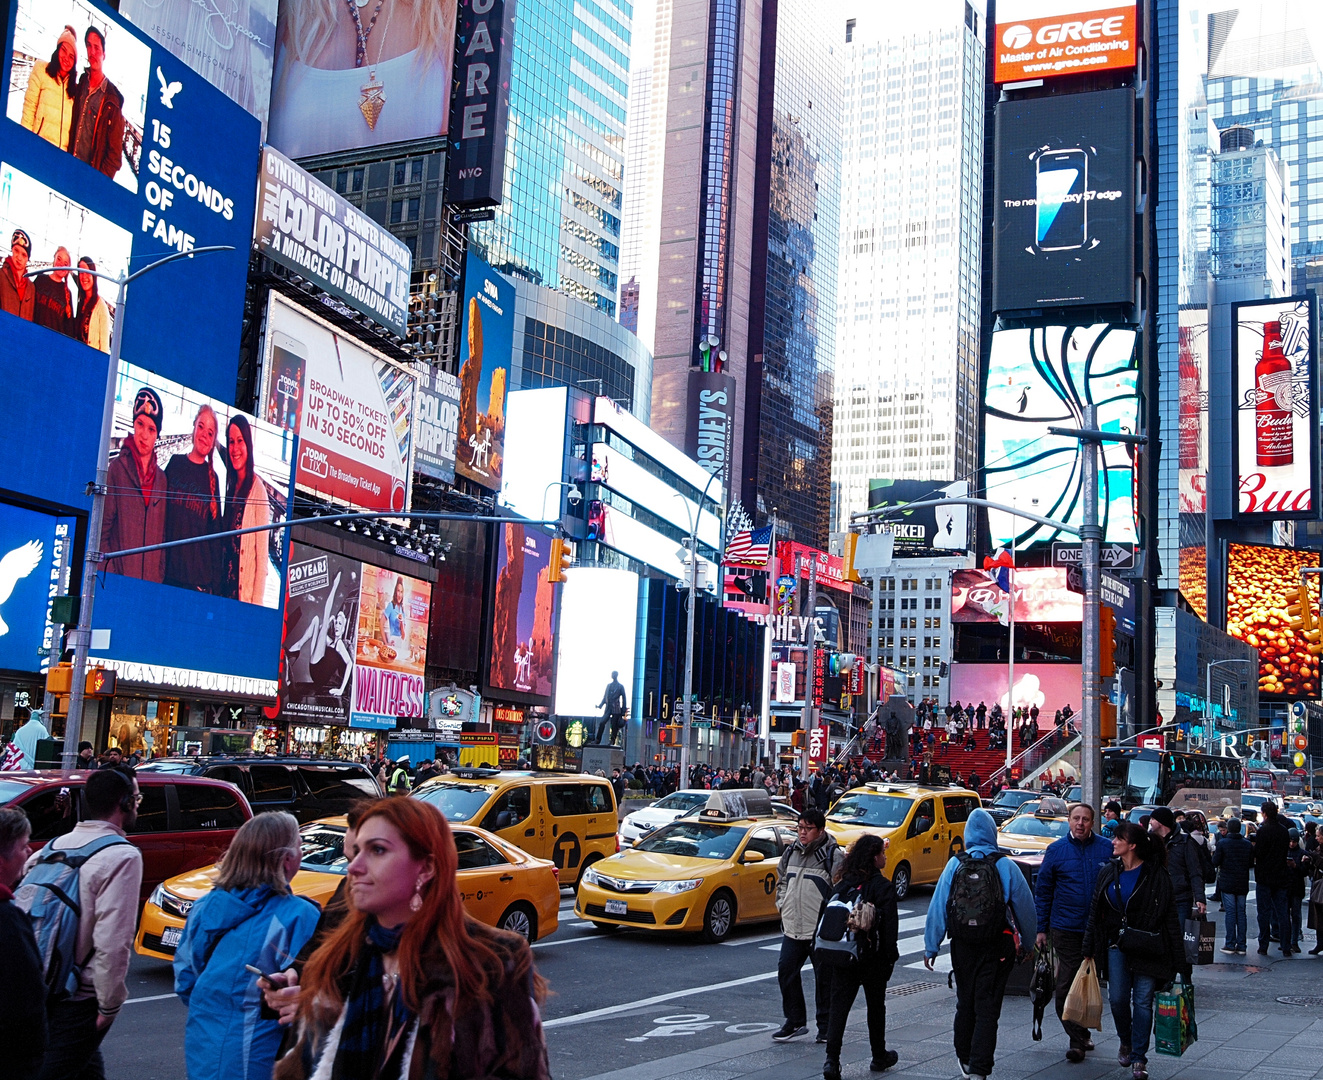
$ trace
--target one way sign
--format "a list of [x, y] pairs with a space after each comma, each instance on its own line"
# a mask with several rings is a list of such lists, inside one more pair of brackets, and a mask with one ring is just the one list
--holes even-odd
[[[1132, 544], [1104, 543], [1101, 547], [1101, 565], [1109, 569], [1118, 570], [1132, 569], [1134, 562], [1134, 548]], [[1052, 562], [1054, 566], [1079, 566], [1082, 562], [1082, 545], [1054, 542], [1052, 546]]]

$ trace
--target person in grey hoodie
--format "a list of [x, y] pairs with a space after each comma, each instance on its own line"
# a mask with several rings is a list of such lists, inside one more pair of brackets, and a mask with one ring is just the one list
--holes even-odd
[[964, 858], [993, 860], [1005, 906], [1004, 926], [991, 941], [966, 941], [959, 930], [952, 934], [951, 959], [956, 985], [957, 1001], [954, 1023], [954, 1044], [962, 1073], [971, 1080], [985, 1080], [993, 1069], [998, 1025], [1007, 982], [1020, 952], [1035, 937], [1037, 925], [1034, 899], [1021, 869], [998, 852], [996, 824], [987, 810], [975, 809], [965, 824], [963, 852], [949, 860], [936, 886], [926, 914], [924, 965], [931, 971], [947, 932], [947, 908], [956, 871]]

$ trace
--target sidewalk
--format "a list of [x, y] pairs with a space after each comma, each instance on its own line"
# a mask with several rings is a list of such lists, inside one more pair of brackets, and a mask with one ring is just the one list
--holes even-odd
[[[1194, 969], [1199, 1040], [1180, 1059], [1158, 1054], [1149, 1046], [1148, 1069], [1154, 1080], [1323, 1080], [1323, 959], [1304, 956], [1262, 964], [1220, 963]], [[862, 993], [852, 1015], [841, 1058], [843, 1075], [854, 1080], [875, 1076], [911, 1080], [961, 1080], [951, 1037], [955, 998], [944, 975], [912, 972], [898, 965], [888, 992], [888, 1046], [899, 1054], [899, 1064], [884, 1074], [871, 1073]], [[767, 1034], [762, 1033], [597, 1075], [588, 1080], [810, 1080], [820, 1079], [825, 1050], [806, 1038], [784, 1045], [771, 1044]], [[1121, 1080], [1131, 1073], [1116, 1063], [1117, 1043], [1109, 1011], [1104, 1007], [1103, 1033], [1093, 1033], [1097, 1049], [1079, 1066], [1064, 1061], [1067, 1041], [1051, 1006], [1043, 1021], [1043, 1041], [1032, 1042], [1032, 1005], [1027, 997], [1007, 997], [1002, 1014], [994, 1078], [1032, 1077], [1044, 1080]], [[1309, 1002], [1305, 1007], [1280, 1003], [1279, 997], [1299, 997]]]

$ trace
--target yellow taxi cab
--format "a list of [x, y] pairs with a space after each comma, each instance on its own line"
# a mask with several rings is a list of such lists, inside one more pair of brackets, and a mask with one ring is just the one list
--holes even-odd
[[935, 884], [950, 858], [963, 850], [963, 828], [970, 814], [982, 804], [977, 792], [952, 786], [938, 788], [896, 783], [871, 783], [844, 793], [827, 814], [827, 829], [843, 848], [848, 848], [859, 836], [870, 833], [889, 840], [888, 859], [891, 879], [898, 898], [904, 899], [913, 884]]
[[437, 807], [451, 824], [467, 823], [479, 826], [536, 857], [551, 860], [558, 869], [562, 886], [574, 886], [585, 868], [619, 850], [617, 805], [611, 784], [604, 778], [592, 775], [508, 771], [486, 768], [459, 768], [446, 775], [425, 782], [412, 795]]
[[655, 829], [632, 848], [598, 862], [584, 871], [576, 900], [575, 916], [592, 921], [598, 929], [621, 926], [680, 932], [701, 932], [708, 942], [724, 941], [735, 925], [779, 919], [775, 899], [780, 854], [796, 840], [794, 821], [778, 817], [766, 792], [749, 789], [713, 791], [702, 810]]
[[1042, 797], [1032, 813], [1018, 813], [1002, 825], [998, 832], [998, 847], [1013, 856], [1027, 855], [1044, 851], [1054, 841], [1067, 835], [1069, 831], [1069, 807], [1065, 800], [1054, 797]]
[[[556, 931], [560, 896], [556, 870], [550, 862], [535, 858], [498, 837], [472, 826], [451, 826], [458, 854], [458, 882], [466, 912], [481, 922], [519, 933], [531, 943]], [[212, 888], [218, 872], [216, 864], [170, 878], [155, 888], [145, 903], [134, 947], [139, 954], [171, 961], [181, 939], [186, 917], [193, 904]], [[323, 819], [301, 827], [302, 866], [291, 882], [292, 891], [324, 907], [344, 879], [348, 862], [343, 850], [347, 821], [343, 816]]]

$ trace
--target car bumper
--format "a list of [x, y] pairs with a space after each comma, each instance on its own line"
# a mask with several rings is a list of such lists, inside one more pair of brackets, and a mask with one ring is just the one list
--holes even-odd
[[[598, 923], [652, 930], [691, 932], [701, 930], [706, 894], [701, 888], [680, 894], [620, 894], [585, 884], [579, 888], [575, 908], [576, 917]], [[626, 905], [625, 913], [607, 912], [607, 903], [622, 902]]]
[[141, 955], [169, 961], [173, 960], [186, 920], [166, 912], [156, 905], [147, 902], [144, 906], [141, 920], [134, 944], [135, 951]]

